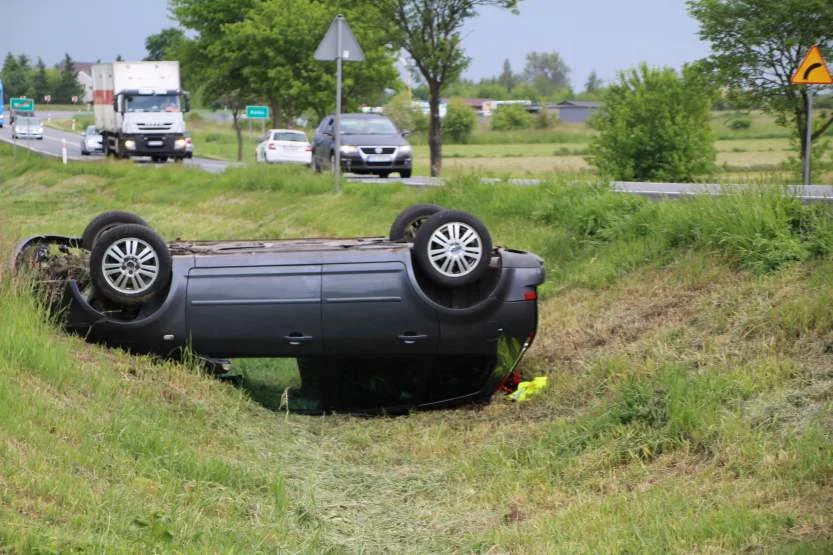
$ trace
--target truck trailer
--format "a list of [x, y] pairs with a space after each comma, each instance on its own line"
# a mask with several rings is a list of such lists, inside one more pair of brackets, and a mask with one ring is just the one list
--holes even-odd
[[155, 162], [165, 162], [170, 158], [181, 160], [187, 156], [187, 145], [183, 115], [190, 110], [190, 94], [181, 90], [179, 66], [178, 61], [149, 61], [145, 62], [118, 62], [97, 64], [93, 65], [94, 106], [95, 124], [102, 134], [105, 153], [119, 158], [140, 157], [149, 157]]

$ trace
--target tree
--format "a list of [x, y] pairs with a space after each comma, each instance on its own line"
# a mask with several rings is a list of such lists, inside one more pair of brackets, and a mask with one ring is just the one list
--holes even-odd
[[542, 96], [550, 96], [558, 89], [569, 87], [569, 77], [570, 69], [557, 52], [544, 53], [540, 52], [529, 52], [526, 57], [526, 64], [524, 70], [524, 77], [526, 81], [534, 86]]
[[8, 102], [9, 98], [18, 96], [22, 96], [22, 92], [25, 86], [25, 82], [21, 78], [18, 66], [17, 58], [10, 52], [6, 56], [0, 75], [0, 79], [4, 84], [4, 103]]
[[591, 139], [589, 161], [605, 177], [622, 180], [646, 180], [693, 181], [696, 177], [712, 170], [715, 157], [714, 140], [710, 124], [710, 107], [716, 93], [697, 66], [684, 67], [681, 77], [671, 68], [650, 68], [644, 63], [637, 68], [620, 74], [617, 82], [611, 84], [603, 94], [601, 107], [590, 120], [590, 126], [599, 133]]
[[17, 68], [20, 75], [22, 90], [21, 96], [31, 97], [33, 93], [32, 90], [32, 70], [28, 56], [24, 54], [19, 54], [17, 61]]
[[125, 61], [122, 55], [118, 53], [114, 61], [119, 62]]
[[592, 94], [598, 92], [602, 86], [602, 82], [599, 78], [595, 70], [592, 70], [587, 79], [585, 86], [585, 93]]
[[32, 93], [35, 99], [41, 99], [52, 92], [46, 67], [42, 59], [39, 57], [36, 65], [36, 69], [32, 79]]
[[[748, 105], [757, 105], [775, 115], [779, 125], [793, 126], [797, 133], [803, 157], [807, 148], [805, 137], [807, 108], [810, 95], [816, 94], [809, 86], [792, 86], [788, 82], [811, 45], [818, 44], [829, 60], [833, 54], [833, 4], [828, 0], [688, 0], [690, 14], [700, 22], [700, 37], [711, 44], [712, 56], [707, 60], [718, 81], [729, 90], [734, 98]], [[833, 124], [833, 115], [823, 115], [813, 128], [812, 139], [820, 138]]]
[[443, 124], [443, 129], [445, 134], [452, 142], [459, 143], [467, 143], [472, 133], [477, 122], [477, 117], [473, 109], [468, 105], [458, 99], [448, 102], [446, 113]]
[[503, 68], [501, 73], [497, 80], [510, 94], [517, 83], [518, 78], [517, 77], [512, 70], [510, 62], [508, 59], [504, 59]]
[[59, 79], [56, 87], [53, 102], [62, 103], [71, 103], [71, 96], [80, 96], [82, 92], [82, 88], [77, 79], [74, 63], [67, 52], [61, 64], [59, 75]]
[[442, 157], [442, 126], [439, 109], [443, 87], [456, 80], [467, 66], [469, 61], [462, 49], [460, 32], [464, 23], [476, 15], [479, 8], [490, 6], [515, 9], [520, 0], [377, 0], [379, 22], [390, 26], [392, 42], [403, 49], [410, 55], [429, 89], [430, 120], [429, 129], [430, 164], [432, 177], [441, 173]]
[[401, 130], [405, 130], [421, 132], [427, 128], [427, 119], [420, 108], [414, 105], [407, 92], [403, 91], [391, 98], [384, 108], [384, 112], [397, 126]]
[[148, 36], [145, 40], [145, 47], [148, 53], [144, 60], [149, 61], [156, 61], [172, 59], [172, 55], [180, 43], [186, 39], [184, 33], [181, 29], [173, 28], [167, 28], [156, 34]]
[[[257, 4], [246, 15], [243, 20], [226, 28], [234, 48], [247, 58], [244, 74], [256, 92], [270, 104], [275, 122], [288, 122], [310, 108], [321, 118], [335, 109], [336, 71], [335, 62], [322, 62], [314, 59], [314, 52], [337, 13], [331, 3], [312, 0], [273, 0]], [[366, 7], [367, 3], [342, 2], [341, 11], [348, 21], [365, 55], [363, 63], [343, 63], [343, 95], [345, 112], [355, 110], [361, 104], [380, 105], [386, 100], [385, 89], [393, 86], [398, 79], [395, 51], [389, 44], [387, 35], [373, 21], [366, 18], [356, 6]]]

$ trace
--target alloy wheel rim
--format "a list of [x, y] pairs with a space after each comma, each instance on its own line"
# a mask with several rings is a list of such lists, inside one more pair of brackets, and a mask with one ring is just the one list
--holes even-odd
[[154, 248], [145, 241], [138, 238], [128, 237], [116, 241], [107, 248], [102, 259], [101, 267], [103, 275], [107, 284], [120, 293], [133, 295], [145, 292], [154, 284], [159, 274], [159, 258]]
[[448, 277], [460, 277], [470, 274], [477, 266], [483, 255], [483, 248], [481, 238], [477, 231], [467, 224], [462, 222], [447, 222], [433, 232], [429, 239], [428, 246], [429, 261], [433, 268], [441, 274]]

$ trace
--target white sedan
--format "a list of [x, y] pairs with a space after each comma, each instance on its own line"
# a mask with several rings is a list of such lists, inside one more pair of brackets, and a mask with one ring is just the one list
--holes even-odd
[[301, 131], [285, 129], [274, 129], [267, 132], [256, 147], [256, 161], [271, 163], [293, 163], [310, 165], [311, 161], [312, 148], [306, 135]]

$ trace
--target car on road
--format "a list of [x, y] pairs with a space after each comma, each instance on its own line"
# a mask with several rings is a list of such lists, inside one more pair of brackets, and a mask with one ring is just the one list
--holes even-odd
[[82, 135], [80, 146], [81, 154], [84, 155], [89, 155], [92, 153], [104, 153], [103, 136], [93, 124], [87, 127]]
[[79, 237], [43, 235], [22, 240], [15, 253], [15, 264], [43, 274], [43, 288], [53, 287], [49, 302], [67, 329], [93, 342], [166, 357], [180, 357], [189, 351], [210, 361], [249, 357], [287, 357], [297, 359], [302, 394], [316, 397], [313, 411], [395, 411], [487, 401], [510, 377], [535, 336], [538, 319], [537, 288], [544, 280], [543, 260], [531, 253], [495, 246], [484, 224], [470, 214], [433, 205], [415, 205], [404, 210], [393, 222], [387, 236], [370, 238], [165, 242], [140, 216], [125, 212], [107, 212], [93, 219]]
[[287, 129], [271, 129], [261, 138], [256, 147], [255, 152], [257, 162], [300, 164], [309, 166], [311, 162], [311, 145], [306, 135], [303, 131]]
[[12, 125], [12, 139], [35, 139], [42, 140], [44, 136], [43, 131], [43, 125], [41, 121], [33, 117], [23, 117], [18, 114]]
[[[340, 128], [340, 163], [344, 171], [360, 174], [370, 174], [387, 177], [394, 172], [398, 172], [402, 178], [409, 178], [412, 174], [412, 148], [404, 137], [405, 133], [399, 130], [391, 120], [381, 114], [367, 113], [349, 113], [341, 115]], [[329, 115], [322, 120], [314, 136], [312, 146], [312, 168], [319, 172], [326, 168], [332, 169], [335, 164], [335, 115]]]
[[24, 117], [35, 117], [35, 112], [27, 110], [23, 110], [9, 109], [9, 125], [13, 124], [16, 119]]

